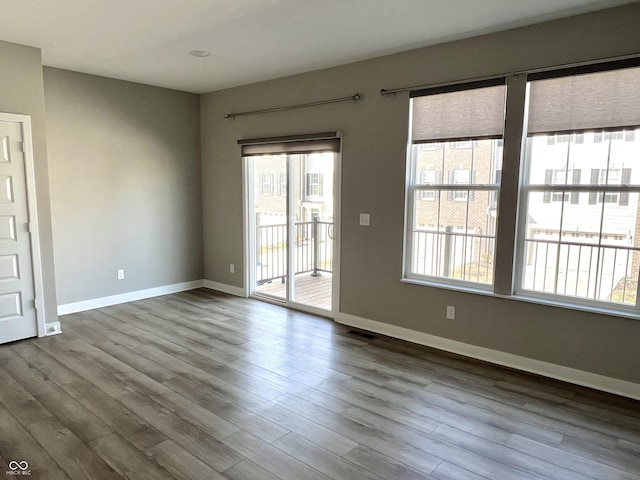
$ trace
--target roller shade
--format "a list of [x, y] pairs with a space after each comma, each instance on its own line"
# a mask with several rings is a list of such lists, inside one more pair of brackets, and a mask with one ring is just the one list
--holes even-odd
[[340, 138], [336, 137], [337, 132], [328, 132], [328, 133], [304, 135], [285, 137], [276, 137], [268, 138], [239, 140], [238, 142], [241, 146], [241, 153], [243, 157], [265, 155], [290, 154], [303, 154], [327, 152], [339, 153], [341, 146]]
[[444, 92], [440, 89], [426, 90], [412, 93], [412, 129], [411, 133], [412, 143], [423, 143], [433, 141], [446, 141], [483, 138], [491, 138], [502, 137], [504, 128], [506, 86], [503, 78], [487, 82], [479, 82], [462, 86], [458, 86], [456, 90]]
[[607, 71], [567, 76], [530, 81], [529, 85], [530, 91], [528, 130], [529, 134], [608, 129], [616, 129], [640, 126], [640, 66]]

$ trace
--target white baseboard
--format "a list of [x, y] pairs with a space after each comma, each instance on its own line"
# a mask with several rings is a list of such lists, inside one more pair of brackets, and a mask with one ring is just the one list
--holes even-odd
[[57, 312], [59, 316], [74, 313], [120, 304], [133, 301], [145, 299], [168, 294], [177, 293], [205, 286], [203, 280], [195, 280], [197, 281], [186, 282], [158, 287], [121, 294], [62, 305], [58, 305]]
[[240, 297], [247, 298], [248, 296], [244, 288], [237, 287], [221, 283], [208, 280], [203, 280], [203, 287]]
[[619, 395], [640, 400], [640, 384], [630, 382], [576, 369], [503, 352], [460, 342], [404, 328], [343, 313], [338, 313], [336, 321], [342, 324], [381, 334], [453, 353], [520, 370]]

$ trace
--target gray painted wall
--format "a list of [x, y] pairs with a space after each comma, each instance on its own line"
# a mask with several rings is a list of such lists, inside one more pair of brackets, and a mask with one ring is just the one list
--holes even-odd
[[39, 49], [9, 43], [0, 41], [0, 112], [23, 114], [31, 116], [35, 171], [39, 234], [43, 275], [45, 318], [47, 323], [57, 322], [57, 312], [51, 218], [46, 134], [41, 53]]
[[[58, 304], [65, 304], [195, 280], [203, 279], [201, 185], [199, 134], [199, 100], [197, 95], [46, 67], [44, 75], [52, 211]], [[116, 272], [120, 268], [125, 269], [125, 279], [118, 282]]]
[[[405, 159], [408, 125], [408, 95], [380, 97], [379, 89], [442, 82], [604, 58], [640, 52], [640, 3], [628, 6], [417, 50], [335, 68], [207, 94], [201, 97], [201, 114], [205, 279], [237, 287], [243, 287], [242, 269], [243, 261], [242, 164], [237, 139], [342, 130], [344, 134], [342, 165], [342, 207], [341, 312], [472, 344], [633, 382], [640, 383], [640, 357], [637, 345], [640, 338], [640, 321], [550, 307], [511, 300], [401, 283], [403, 234]], [[227, 120], [222, 117], [225, 113], [266, 108], [350, 95], [358, 91], [364, 95], [360, 104], [345, 103]], [[457, 320], [450, 321], [444, 319], [446, 305], [456, 305]], [[371, 227], [358, 226], [358, 213], [371, 213]], [[228, 263], [236, 263], [236, 274], [229, 274]]]

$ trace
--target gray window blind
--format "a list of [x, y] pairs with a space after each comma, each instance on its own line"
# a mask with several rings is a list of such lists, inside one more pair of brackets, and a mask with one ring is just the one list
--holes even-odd
[[337, 132], [327, 132], [327, 133], [303, 135], [286, 137], [278, 137], [254, 139], [238, 140], [238, 142], [241, 146], [241, 153], [243, 157], [263, 155], [291, 154], [303, 154], [327, 152], [340, 152], [341, 144], [340, 138], [336, 137]]
[[640, 66], [615, 70], [530, 81], [530, 99], [528, 129], [529, 134], [600, 129], [609, 129], [640, 126]]
[[412, 128], [411, 137], [413, 143], [422, 143], [434, 141], [445, 141], [462, 140], [476, 138], [491, 138], [502, 137], [504, 128], [506, 86], [503, 79], [499, 79], [500, 84], [439, 93], [437, 89], [432, 92], [428, 90], [412, 93]]

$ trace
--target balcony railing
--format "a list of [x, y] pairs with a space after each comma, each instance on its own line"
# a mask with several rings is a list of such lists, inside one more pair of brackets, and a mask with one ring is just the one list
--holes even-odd
[[539, 239], [527, 239], [526, 244], [526, 262], [523, 288], [537, 292], [557, 294], [594, 300], [635, 305], [638, 285], [636, 280], [640, 263], [640, 249], [634, 246], [614, 245], [594, 245], [581, 242], [573, 242], [565, 241], [561, 243]]
[[465, 233], [454, 233], [451, 227], [437, 231], [417, 230], [413, 231], [413, 254], [412, 273], [420, 275], [439, 277], [488, 284], [493, 281], [493, 257], [495, 237], [488, 235]]
[[[332, 272], [334, 227], [333, 223], [317, 221], [295, 223], [294, 248], [295, 269], [294, 274], [307, 273], [316, 276], [323, 272]], [[284, 284], [287, 273], [287, 251], [288, 237], [287, 224], [262, 225], [256, 228], [257, 265], [256, 274], [256, 280], [259, 285], [280, 278]]]

